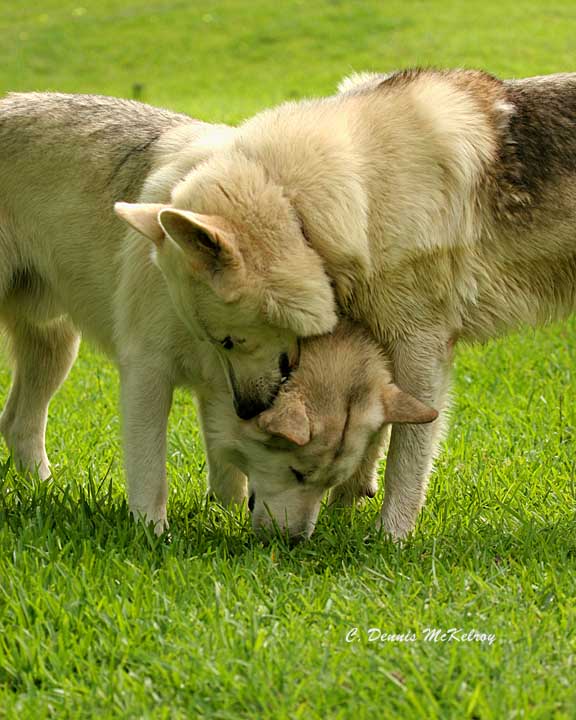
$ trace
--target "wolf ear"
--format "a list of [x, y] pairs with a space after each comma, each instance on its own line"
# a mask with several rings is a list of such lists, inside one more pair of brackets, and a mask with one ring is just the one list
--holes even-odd
[[126, 222], [133, 228], [141, 234], [153, 241], [156, 246], [160, 247], [164, 239], [164, 233], [160, 225], [158, 218], [159, 213], [166, 205], [151, 203], [132, 203], [116, 202], [114, 206], [114, 210], [118, 217]]
[[193, 261], [195, 269], [202, 270], [209, 270], [212, 274], [219, 270], [230, 268], [238, 269], [243, 267], [243, 260], [237, 245], [236, 239], [229, 229], [225, 229], [226, 221], [220, 217], [203, 215], [189, 211], [163, 207], [159, 214], [159, 222], [164, 231], [184, 252]]
[[406, 393], [393, 383], [384, 386], [381, 395], [382, 406], [384, 411], [384, 423], [412, 423], [416, 424], [433, 422], [438, 416], [438, 412], [432, 408]]
[[310, 422], [304, 404], [299, 398], [288, 396], [281, 396], [276, 401], [272, 408], [260, 414], [257, 418], [256, 423], [259, 428], [270, 435], [284, 439], [298, 446], [303, 446], [309, 443], [311, 438]]

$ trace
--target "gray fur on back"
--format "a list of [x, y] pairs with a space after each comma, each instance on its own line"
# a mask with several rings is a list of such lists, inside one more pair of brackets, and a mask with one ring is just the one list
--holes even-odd
[[0, 100], [0, 174], [13, 171], [22, 157], [26, 156], [28, 162], [36, 156], [43, 167], [50, 158], [60, 168], [69, 164], [81, 165], [87, 181], [94, 189], [106, 186], [111, 196], [128, 201], [136, 199], [143, 181], [150, 170], [154, 145], [163, 132], [178, 125], [197, 122], [188, 116], [133, 101], [97, 95], [50, 93], [12, 93]]

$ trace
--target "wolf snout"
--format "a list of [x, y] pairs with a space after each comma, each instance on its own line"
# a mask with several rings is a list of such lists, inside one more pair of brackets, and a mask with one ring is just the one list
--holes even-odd
[[276, 524], [266, 524], [268, 523], [257, 526], [253, 526], [259, 540], [266, 545], [270, 543], [274, 537], [281, 538], [286, 541], [289, 547], [292, 548], [309, 539], [312, 533], [312, 528], [308, 529], [303, 529], [296, 531], [289, 530], [288, 533]]
[[268, 544], [274, 537], [281, 538], [288, 543], [290, 547], [294, 547], [304, 541], [309, 539], [314, 529], [314, 525], [307, 522], [301, 521], [296, 522], [292, 525], [288, 525], [274, 517], [262, 514], [258, 511], [254, 512], [255, 500], [253, 494], [249, 501], [249, 505], [252, 515], [252, 525], [255, 532], [258, 537], [264, 544]]
[[309, 538], [311, 536], [306, 533], [299, 533], [295, 535], [290, 535], [288, 539], [289, 547], [293, 548]]
[[229, 376], [232, 389], [234, 406], [237, 416], [244, 420], [250, 420], [272, 407], [283, 384], [290, 377], [290, 370], [281, 365], [280, 371], [268, 375], [264, 375], [241, 382], [237, 377], [231, 366], [229, 370]]
[[[267, 517], [259, 514], [254, 515], [256, 500], [255, 492], [251, 492], [248, 501], [248, 508], [253, 516], [253, 527], [257, 534], [264, 543], [269, 542], [275, 534], [281, 535], [286, 539], [286, 529], [279, 526], [276, 520], [269, 515]], [[289, 528], [287, 539], [290, 547], [294, 547], [310, 537], [313, 529], [307, 526], [301, 526], [296, 529]]]
[[243, 420], [249, 420], [255, 417], [267, 409], [268, 409], [270, 403], [257, 398], [234, 398], [234, 405], [235, 411], [238, 417]]

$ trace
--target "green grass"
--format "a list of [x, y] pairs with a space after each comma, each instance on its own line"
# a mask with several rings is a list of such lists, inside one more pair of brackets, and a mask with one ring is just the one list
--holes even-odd
[[[576, 321], [477, 347], [457, 350], [453, 423], [415, 536], [402, 548], [386, 542], [372, 530], [381, 497], [352, 513], [323, 513], [313, 540], [290, 551], [277, 542], [265, 548], [252, 537], [247, 516], [234, 515], [204, 501], [204, 460], [191, 399], [183, 392], [177, 396], [170, 427], [171, 545], [158, 540], [127, 520], [119, 446], [118, 389], [115, 368], [86, 348], [52, 407], [47, 442], [56, 478], [46, 484], [16, 476], [7, 463], [0, 468], [0, 718], [240, 718], [575, 718], [576, 633], [575, 400]], [[4, 2], [0, 11], [0, 90], [46, 89], [131, 95], [133, 83], [144, 83], [144, 99], [212, 119], [234, 121], [284, 98], [329, 92], [342, 75], [357, 69], [389, 69], [410, 64], [478, 66], [507, 76], [575, 69], [576, 8], [572, 2], [366, 2], [362, 3], [246, 0], [153, 2], [134, 0]], [[425, 642], [424, 629], [456, 627], [496, 635], [493, 643]], [[415, 632], [416, 642], [369, 642], [369, 627], [396, 634]], [[0, 390], [6, 394], [10, 375], [5, 364], [0, 367]], [[345, 642], [350, 629], [358, 628], [357, 641]]]
[[293, 97], [331, 92], [340, 78], [354, 70], [387, 70], [413, 64], [478, 67], [507, 76], [552, 72], [574, 68], [576, 8], [572, 0], [520, 2], [488, 0], [472, 3], [455, 0], [401, 0], [350, 2], [339, 0], [285, 0], [275, 3], [264, 0], [122, 0], [40, 0], [32, 4], [19, 0], [3, 0], [0, 15], [0, 91], [13, 89], [99, 92], [129, 97], [136, 82], [144, 85], [144, 100], [183, 110], [206, 119], [236, 121], [268, 105]]

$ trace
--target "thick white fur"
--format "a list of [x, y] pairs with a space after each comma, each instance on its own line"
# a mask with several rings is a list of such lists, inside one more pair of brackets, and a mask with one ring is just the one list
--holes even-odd
[[[399, 425], [393, 429], [386, 471], [386, 496], [380, 522], [396, 538], [410, 533], [420, 509], [444, 421], [453, 343], [458, 339], [482, 340], [524, 323], [539, 324], [572, 312], [576, 304], [574, 241], [576, 219], [572, 164], [548, 150], [546, 176], [509, 161], [519, 137], [508, 135], [516, 109], [508, 95], [525, 102], [525, 125], [547, 102], [542, 92], [552, 92], [558, 132], [566, 145], [565, 118], [557, 108], [563, 92], [573, 101], [575, 77], [568, 75], [503, 84], [480, 74], [428, 72], [392, 77], [363, 76], [344, 83], [340, 96], [289, 104], [265, 111], [235, 130], [190, 125], [165, 132], [158, 142], [154, 168], [139, 199], [226, 221], [245, 273], [234, 267], [201, 268], [187, 248], [187, 237], [169, 238], [156, 249], [134, 232], [125, 237], [102, 197], [78, 194], [84, 178], [78, 163], [70, 178], [49, 153], [34, 163], [16, 158], [0, 167], [0, 231], [2, 315], [11, 332], [17, 363], [14, 385], [1, 422], [2, 431], [23, 459], [46, 468], [43, 434], [46, 404], [73, 360], [77, 341], [73, 329], [60, 318], [63, 312], [115, 358], [121, 370], [130, 507], [161, 524], [165, 521], [165, 429], [173, 385], [196, 383], [203, 363], [208, 377], [219, 367], [198, 343], [233, 336], [243, 340], [223, 362], [245, 397], [269, 398], [279, 384], [278, 355], [295, 353], [296, 335], [312, 335], [333, 330], [337, 319], [334, 294], [346, 315], [365, 324], [390, 355], [395, 382], [408, 393], [442, 412], [438, 420], [426, 426]], [[34, 298], [10, 296], [10, 285], [27, 266], [43, 279]], [[221, 486], [245, 493], [243, 476], [222, 471]], [[37, 394], [30, 357], [47, 357]], [[522, 137], [527, 143], [543, 129], [536, 119]], [[209, 403], [200, 391], [201, 412], [210, 415]]]
[[[15, 366], [12, 388], [0, 420], [0, 428], [20, 467], [36, 470], [43, 479], [51, 474], [44, 438], [49, 403], [75, 359], [81, 332], [114, 359], [120, 370], [124, 444], [129, 503], [132, 513], [153, 522], [158, 532], [166, 526], [166, 430], [174, 386], [183, 385], [201, 389], [211, 386], [226, 387], [225, 377], [212, 346], [187, 326], [176, 313], [165, 278], [154, 261], [153, 244], [120, 221], [113, 213], [114, 200], [124, 199], [108, 190], [106, 179], [111, 158], [91, 159], [91, 178], [87, 181], [81, 159], [83, 138], [75, 138], [71, 132], [57, 143], [38, 120], [36, 146], [22, 144], [20, 137], [30, 122], [2, 125], [4, 106], [0, 103], [0, 133], [5, 132], [4, 148], [0, 156], [0, 272], [1, 318], [9, 333]], [[172, 187], [216, 145], [224, 143], [233, 130], [191, 122], [167, 131], [157, 143], [150, 174], [142, 192], [142, 199], [162, 203], [169, 202]], [[208, 450], [210, 481], [224, 501], [242, 501], [246, 492], [246, 479], [237, 469], [220, 465]], [[36, 107], [48, 102], [47, 115], [53, 114], [54, 96], [37, 95], [29, 98]], [[131, 148], [111, 148], [113, 166]], [[116, 111], [113, 100], [104, 100], [113, 120]], [[234, 415], [230, 396], [227, 411]], [[100, 100], [94, 99], [95, 116]]]
[[[279, 185], [271, 185], [260, 167], [244, 155], [238, 157], [232, 145], [236, 130], [170, 118], [175, 127], [162, 131], [146, 157], [130, 134], [118, 140], [116, 129], [124, 111], [147, 134], [157, 111], [105, 98], [43, 95], [16, 96], [0, 102], [0, 239], [0, 318], [9, 331], [15, 368], [10, 395], [0, 419], [0, 428], [19, 466], [47, 478], [51, 471], [44, 443], [49, 402], [74, 362], [82, 333], [114, 359], [120, 373], [124, 457], [130, 509], [133, 515], [152, 522], [159, 533], [167, 526], [166, 432], [174, 387], [186, 385], [195, 391], [206, 446], [210, 491], [226, 504], [246, 498], [246, 477], [238, 467], [253, 473], [261, 508], [268, 497], [278, 519], [290, 512], [289, 530], [298, 535], [311, 531], [326, 482], [314, 491], [297, 487], [288, 462], [301, 462], [300, 455], [266, 447], [267, 433], [235, 416], [226, 371], [232, 367], [236, 384], [268, 367], [279, 376], [278, 356], [297, 349], [296, 336], [326, 332], [336, 324], [334, 294], [322, 260], [302, 237], [299, 219]], [[330, 472], [332, 486], [352, 478], [366, 444], [387, 417], [375, 382], [366, 421], [363, 402], [353, 406], [359, 420], [350, 423], [350, 449], [341, 456], [338, 472]], [[335, 405], [351, 387], [339, 378], [344, 369], [361, 377], [366, 357], [342, 354], [342, 362], [326, 375], [322, 360], [314, 366], [318, 381], [327, 384]], [[195, 236], [197, 226], [220, 235], [229, 251], [227, 264], [219, 254], [217, 268]], [[332, 449], [318, 424], [314, 445], [306, 448], [306, 463], [326, 475], [325, 453]], [[70, 123], [70, 108], [79, 104], [105, 141], [99, 146], [90, 127]], [[390, 383], [387, 368], [377, 350], [372, 349], [371, 371], [379, 383]], [[238, 351], [215, 350], [220, 337], [241, 337]], [[236, 199], [243, 193], [260, 202], [260, 216]], [[210, 175], [226, 169], [215, 199], [211, 194]], [[360, 249], [350, 251], [352, 265], [362, 264]], [[363, 491], [357, 482], [347, 493], [353, 498]], [[296, 242], [276, 247], [292, 233], [298, 235]], [[167, 221], [173, 216], [185, 221], [180, 229]], [[206, 160], [221, 150], [217, 163], [209, 167]], [[138, 196], [139, 203], [125, 203], [125, 194]], [[211, 215], [201, 214], [209, 204]], [[340, 338], [349, 344], [348, 332]]]
[[[544, 184], [534, 167], [522, 167], [523, 149], [514, 160], [514, 143], [532, 143], [531, 154], [539, 152], [532, 138], [543, 126], [530, 102], [545, 108], [544, 84], [560, 95], [574, 93], [574, 74], [505, 84], [480, 73], [424, 71], [390, 76], [361, 75], [343, 82], [340, 95], [319, 100], [288, 103], [264, 112], [242, 124], [225, 155], [220, 152], [182, 182], [181, 193], [202, 197], [199, 211], [209, 213], [218, 202], [218, 186], [232, 176], [237, 184], [233, 206], [228, 209], [240, 218], [257, 218], [256, 226], [266, 227], [262, 243], [253, 238], [252, 246], [274, 251], [299, 243], [299, 234], [286, 221], [286, 201], [291, 205], [307, 241], [323, 261], [345, 315], [368, 325], [373, 335], [391, 355], [396, 383], [408, 392], [442, 411], [439, 419], [427, 427], [399, 426], [393, 430], [386, 472], [386, 495], [381, 520], [386, 531], [399, 538], [411, 531], [424, 500], [428, 478], [444, 422], [452, 347], [456, 339], [482, 340], [524, 323], [541, 323], [570, 313], [576, 304], [573, 237], [576, 220], [572, 172], [553, 155], [542, 159], [560, 165]], [[509, 99], [521, 88], [528, 109], [517, 127], [535, 122], [521, 137], [510, 134], [516, 107]], [[303, 265], [300, 275], [286, 278], [294, 297], [306, 297], [307, 271]], [[255, 176], [265, 179], [257, 193], [252, 191]], [[269, 188], [275, 188], [276, 207], [269, 202]], [[560, 116], [557, 127], [560, 133], [566, 119]]]

